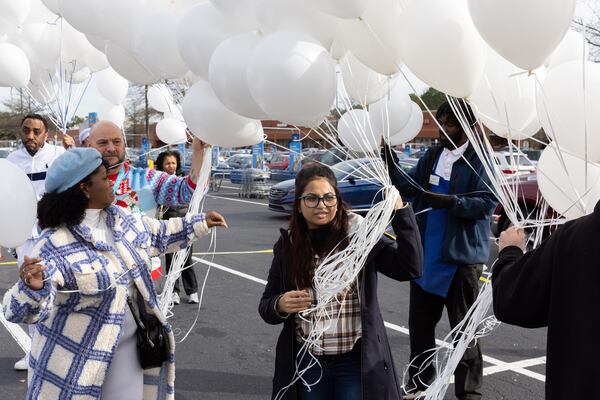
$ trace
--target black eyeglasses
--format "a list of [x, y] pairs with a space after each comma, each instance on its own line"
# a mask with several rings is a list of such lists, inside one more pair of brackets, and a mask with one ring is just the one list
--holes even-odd
[[333, 207], [337, 205], [337, 196], [333, 194], [327, 194], [322, 197], [317, 196], [310, 194], [312, 195], [307, 195], [300, 198], [304, 201], [305, 206], [309, 208], [317, 208], [321, 200], [326, 207]]

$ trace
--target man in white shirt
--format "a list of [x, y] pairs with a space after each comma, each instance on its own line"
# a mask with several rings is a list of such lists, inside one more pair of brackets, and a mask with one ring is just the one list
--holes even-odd
[[[67, 135], [63, 135], [63, 147], [59, 147], [46, 142], [48, 135], [48, 122], [44, 117], [38, 114], [29, 114], [22, 119], [20, 131], [20, 137], [22, 144], [18, 149], [8, 155], [7, 160], [21, 168], [27, 175], [31, 181], [39, 202], [45, 191], [45, 182], [47, 170], [58, 157], [65, 152], [65, 148], [74, 147], [74, 139]], [[33, 246], [38, 235], [37, 226], [33, 229], [31, 239], [17, 249], [18, 265], [22, 265], [24, 256], [28, 254]], [[27, 370], [28, 364], [28, 355], [25, 355], [22, 359], [16, 362], [14, 366], [15, 370]], [[35, 329], [34, 325], [30, 325], [30, 334], [32, 333], [31, 328]]]

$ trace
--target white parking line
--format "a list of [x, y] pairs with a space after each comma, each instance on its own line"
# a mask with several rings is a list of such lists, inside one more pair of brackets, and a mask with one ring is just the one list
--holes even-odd
[[250, 201], [246, 200], [236, 199], [218, 196], [210, 195], [206, 195], [206, 197], [216, 199], [220, 199], [232, 201], [237, 202], [246, 203], [250, 204], [263, 206], [268, 207], [268, 204], [264, 203]]
[[[545, 382], [545, 376], [541, 374], [525, 369], [526, 367], [543, 364], [545, 363], [545, 357], [541, 357], [532, 359], [528, 359], [510, 363], [485, 355], [483, 355], [483, 360], [495, 366], [484, 368], [484, 375], [490, 375], [496, 373], [507, 371], [511, 371], [540, 381]], [[263, 285], [267, 285], [267, 281], [257, 278], [253, 276], [213, 262], [207, 261], [197, 257], [192, 257], [193, 260], [206, 265], [232, 274], [252, 281]], [[409, 330], [404, 327], [384, 321], [384, 325], [389, 329], [393, 330], [409, 336]], [[436, 339], [436, 345], [448, 347], [451, 345], [439, 339]]]
[[0, 309], [0, 323], [6, 328], [9, 333], [26, 354], [29, 353], [31, 346], [31, 339], [27, 333], [18, 325], [10, 322], [6, 320], [4, 316], [1, 307]]

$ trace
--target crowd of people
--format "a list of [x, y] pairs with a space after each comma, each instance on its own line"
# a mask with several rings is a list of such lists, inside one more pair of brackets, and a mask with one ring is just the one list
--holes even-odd
[[[31, 352], [14, 367], [29, 370], [27, 399], [173, 399], [175, 395], [175, 344], [172, 328], [159, 306], [156, 288], [151, 276], [152, 258], [166, 253], [168, 274], [173, 253], [207, 234], [211, 228], [228, 227], [225, 218], [216, 211], [197, 214], [186, 213], [196, 187], [207, 145], [195, 138], [189, 175], [182, 174], [179, 153], [167, 150], [157, 158], [156, 169], [135, 167], [126, 162], [124, 131], [112, 123], [103, 121], [80, 134], [80, 148], [66, 135], [61, 148], [47, 142], [48, 125], [43, 115], [25, 115], [20, 128], [21, 147], [7, 157], [27, 174], [38, 196], [37, 223], [28, 242], [17, 249], [20, 280], [4, 295], [3, 312], [8, 321], [30, 324]], [[438, 108], [436, 117], [446, 133], [440, 135], [441, 145], [431, 148], [408, 174], [398, 170], [396, 154], [385, 144], [381, 150], [392, 182], [400, 193], [391, 223], [396, 240], [383, 235], [369, 253], [361, 274], [329, 304], [330, 323], [316, 345], [309, 349], [311, 357], [297, 357], [318, 322], [308, 311], [318, 299], [312, 280], [323, 258], [348, 248], [350, 235], [363, 220], [346, 207], [331, 168], [314, 163], [303, 166], [296, 177], [294, 206], [288, 228], [281, 231], [258, 310], [265, 323], [283, 326], [276, 347], [272, 397], [279, 399], [420, 399], [437, 375], [434, 366], [426, 361], [435, 345], [435, 329], [445, 307], [452, 328], [464, 319], [478, 295], [481, 270], [489, 255], [490, 220], [497, 203], [486, 174], [451, 106], [447, 103]], [[595, 291], [585, 290], [595, 275], [598, 248], [590, 238], [598, 238], [600, 209], [593, 215], [563, 226], [535, 251], [524, 256], [524, 231], [512, 228], [500, 236], [500, 256], [493, 269], [494, 309], [500, 320], [526, 327], [549, 326], [547, 398], [594, 398], [593, 369], [562, 342], [590, 344], [599, 318], [575, 311], [596, 299]], [[410, 281], [410, 360], [407, 385], [400, 383], [377, 299], [378, 272], [398, 281]], [[461, 400], [482, 399], [483, 361], [479, 342], [470, 344], [455, 371], [455, 396]], [[182, 274], [183, 288], [190, 303], [198, 303], [198, 285], [189, 257]], [[462, 113], [474, 127], [476, 120], [467, 103], [459, 102]], [[179, 304], [180, 287], [176, 284], [173, 302]], [[565, 332], [564, 327], [576, 324], [585, 328]], [[293, 379], [302, 370], [302, 380]], [[589, 385], [573, 384], [585, 380]]]

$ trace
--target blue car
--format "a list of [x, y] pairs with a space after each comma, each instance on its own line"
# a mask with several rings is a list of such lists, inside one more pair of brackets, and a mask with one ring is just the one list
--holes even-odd
[[[366, 212], [375, 204], [382, 200], [381, 185], [374, 177], [373, 170], [383, 168], [382, 161], [368, 158], [343, 161], [331, 167], [337, 179], [342, 199], [356, 212]], [[295, 191], [294, 180], [290, 179], [279, 183], [271, 187], [269, 195], [269, 210], [288, 214], [292, 213], [295, 196]], [[410, 170], [417, 162], [417, 160], [409, 159], [402, 159], [400, 163], [401, 168], [405, 170]], [[380, 163], [379, 167], [373, 164]]]

